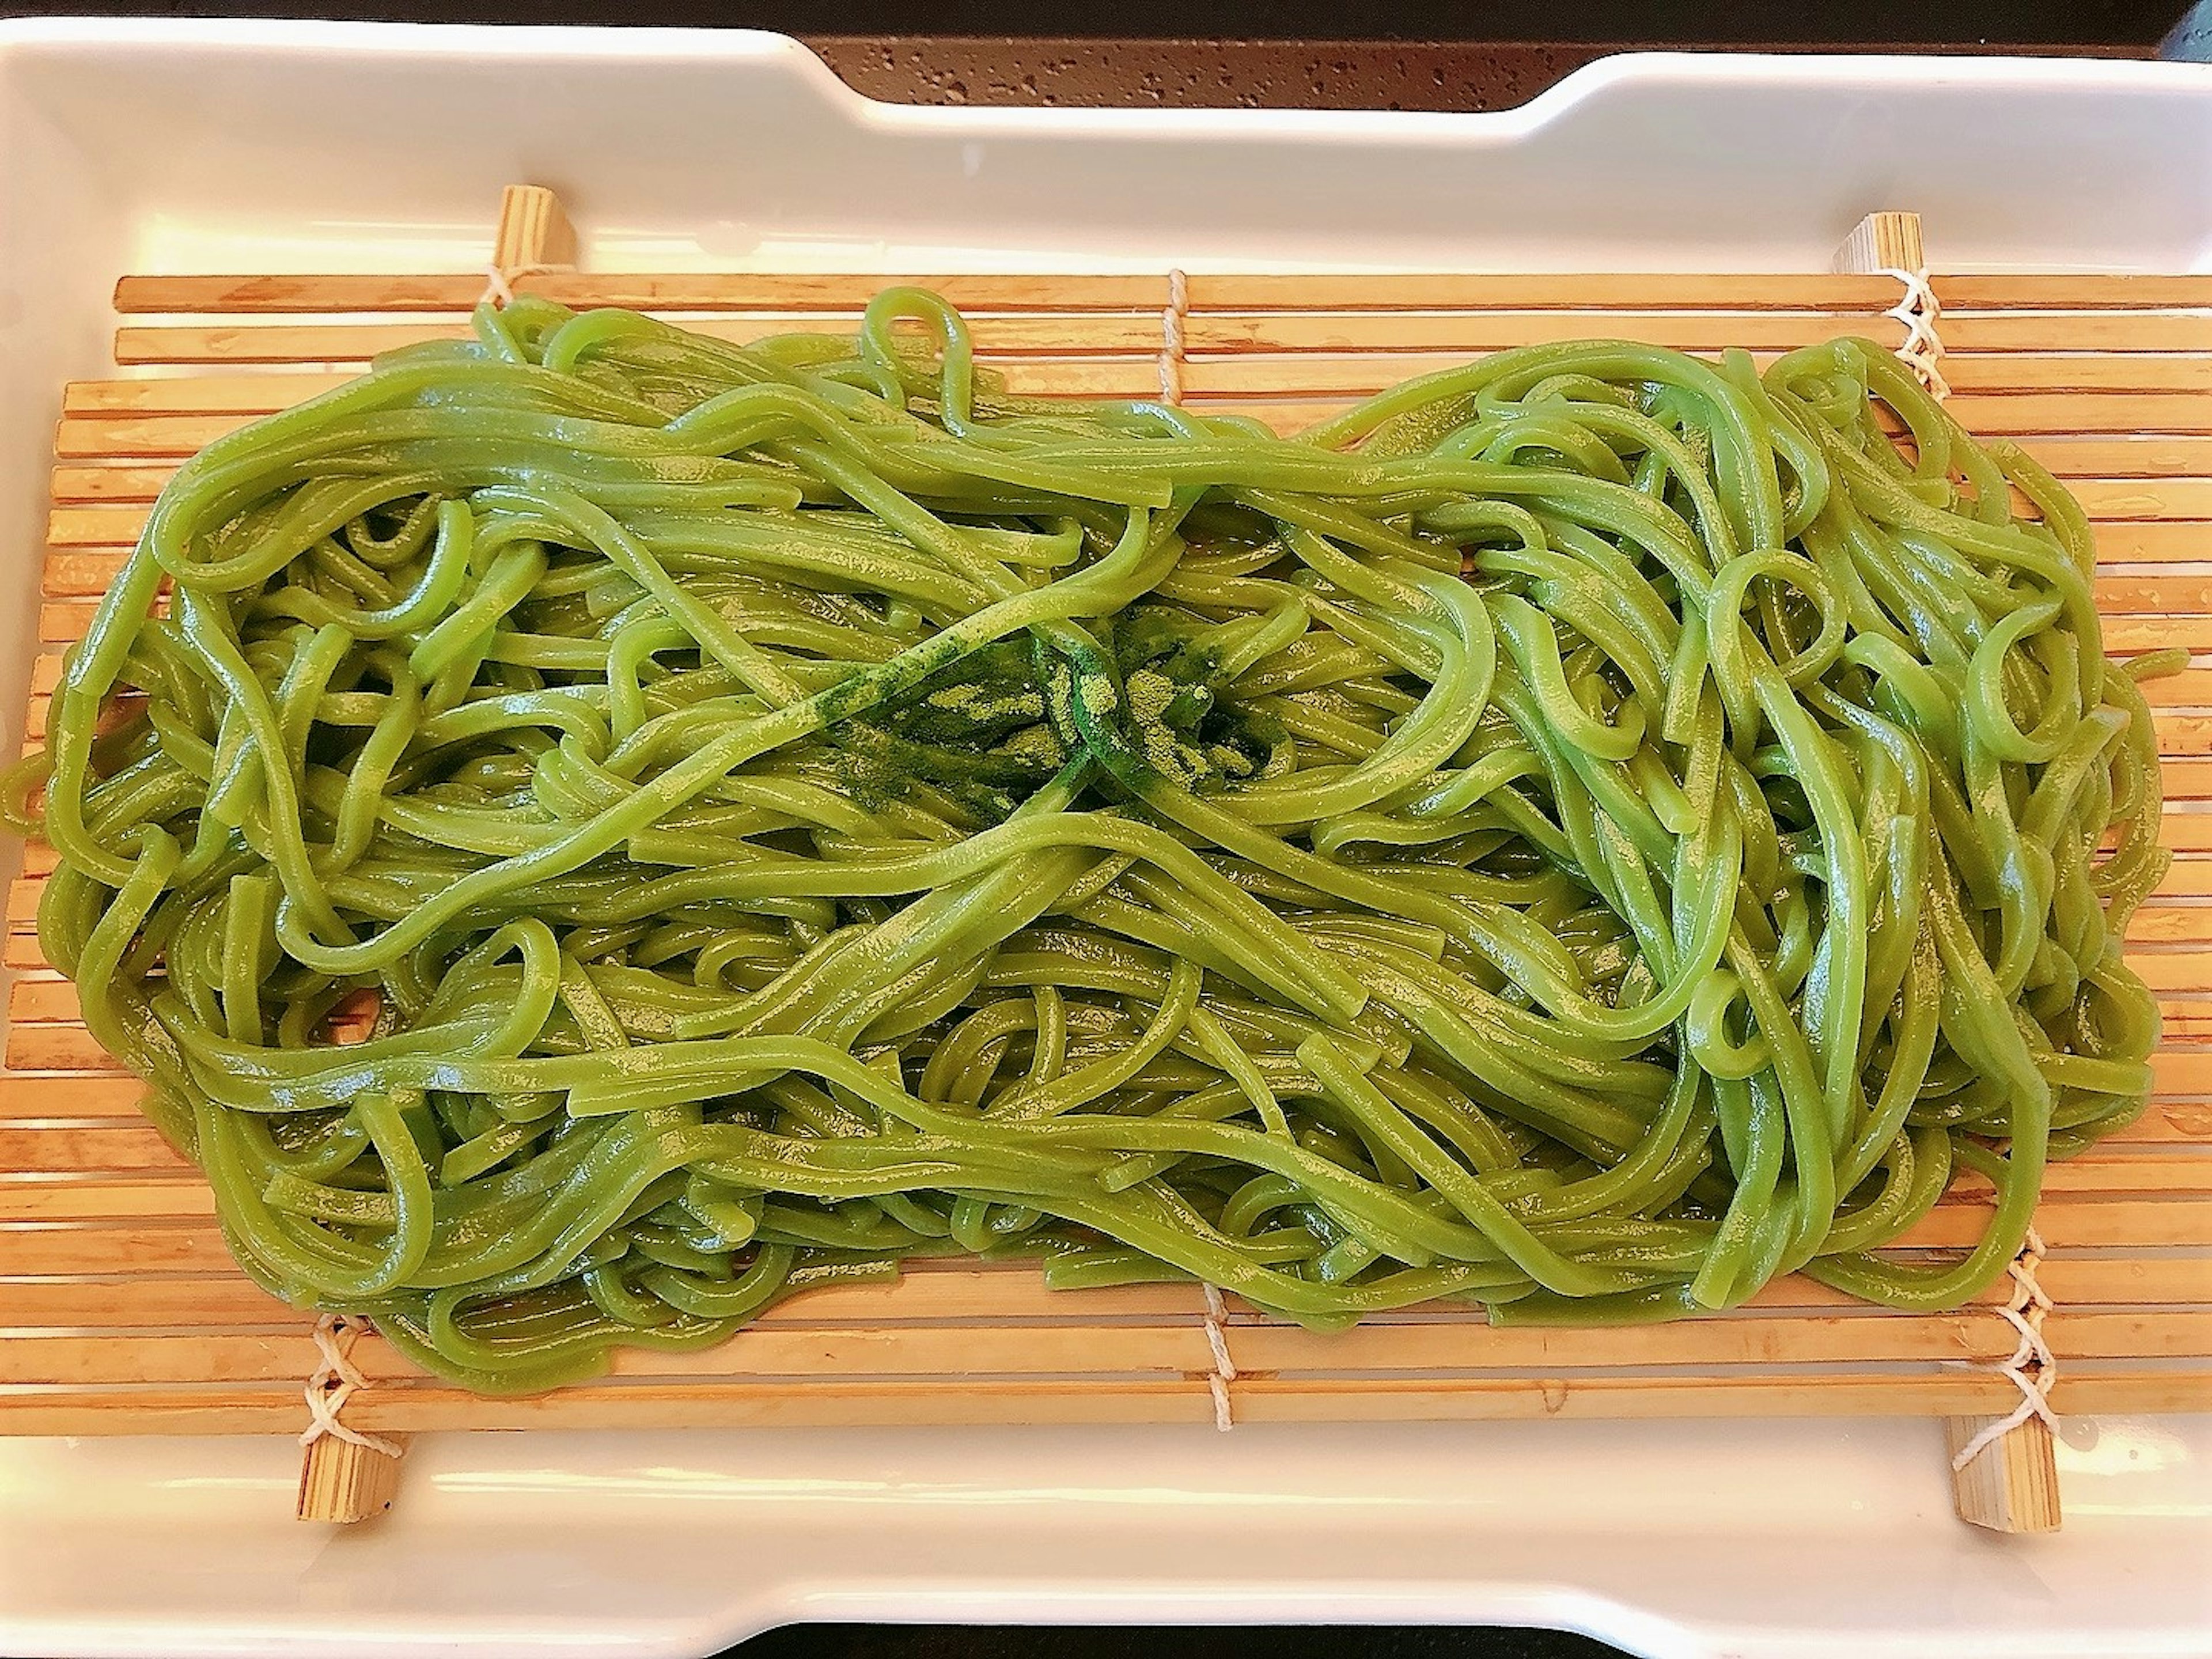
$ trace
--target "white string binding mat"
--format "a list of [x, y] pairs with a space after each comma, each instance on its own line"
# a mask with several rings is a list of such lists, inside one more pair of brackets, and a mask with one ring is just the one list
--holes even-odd
[[2019, 1343], [2013, 1355], [1997, 1368], [2021, 1390], [2022, 1401], [2012, 1413], [1987, 1425], [1957, 1451], [1953, 1459], [1954, 1472], [1965, 1470], [1981, 1453], [2014, 1429], [2033, 1419], [2039, 1419], [2055, 1433], [2060, 1425], [2048, 1400], [2057, 1376], [2057, 1362], [2040, 1328], [2053, 1303], [2034, 1277], [2045, 1248], [2039, 1233], [2031, 1226], [2020, 1255], [2007, 1269], [2014, 1286], [2007, 1304], [1997, 1312], [2019, 1332]]
[[[321, 1315], [312, 1334], [321, 1359], [302, 1391], [312, 1420], [298, 1438], [301, 1447], [309, 1447], [327, 1436], [398, 1459], [404, 1455], [404, 1446], [392, 1440], [357, 1430], [343, 1422], [341, 1413], [354, 1394], [371, 1385], [350, 1358], [350, 1350], [360, 1335], [374, 1328], [368, 1321], [341, 1314]], [[528, 276], [568, 268], [544, 262], [526, 261], [505, 270], [495, 260], [485, 266], [486, 286], [478, 301], [503, 309], [516, 299], [514, 283]]]
[[[1954, 1473], [1965, 1470], [1986, 1449], [2028, 1420], [2039, 1419], [2056, 1433], [2059, 1422], [2048, 1401], [2058, 1370], [2054, 1355], [2040, 1329], [2053, 1302], [2035, 1278], [2045, 1249], [2039, 1233], [2030, 1227], [2020, 1254], [2006, 1268], [2013, 1287], [2007, 1305], [1996, 1310], [2020, 1334], [2015, 1352], [1997, 1367], [2021, 1391], [2021, 1401], [2008, 1415], [1991, 1420], [1960, 1448], [1951, 1462]], [[1895, 354], [1937, 400], [1947, 398], [1951, 390], [1939, 367], [1944, 351], [1937, 330], [1942, 309], [1926, 270], [1884, 266], [1881, 272], [1899, 280], [1906, 288], [1905, 297], [1885, 314], [1905, 325], [1908, 337]]]
[[1215, 1427], [1224, 1433], [1235, 1426], [1229, 1385], [1238, 1374], [1229, 1351], [1225, 1334], [1226, 1310], [1220, 1290], [1209, 1283], [1201, 1286], [1206, 1304], [1205, 1328], [1215, 1366], [1207, 1381], [1214, 1405]]
[[571, 266], [538, 262], [526, 262], [504, 270], [495, 263], [485, 265], [487, 284], [479, 302], [488, 301], [502, 309], [512, 303], [516, 297], [513, 284], [528, 276], [570, 270]]
[[1182, 370], [1184, 360], [1184, 324], [1188, 309], [1188, 282], [1185, 273], [1179, 269], [1170, 271], [1168, 303], [1163, 313], [1163, 343], [1158, 357], [1158, 381], [1162, 402], [1173, 405], [1180, 404], [1182, 396]]
[[1905, 341], [1894, 354], [1913, 371], [1917, 379], [1939, 400], [1948, 397], [1950, 389], [1939, 365], [1944, 352], [1936, 328], [1942, 309], [1926, 270], [1883, 266], [1880, 272], [1899, 280], [1907, 289], [1904, 299], [1884, 314], [1901, 323], [1908, 331]]
[[360, 1335], [373, 1328], [366, 1320], [341, 1314], [321, 1315], [313, 1334], [322, 1360], [305, 1387], [304, 1396], [313, 1419], [298, 1440], [304, 1448], [327, 1436], [398, 1459], [404, 1449], [398, 1443], [352, 1428], [341, 1419], [345, 1406], [354, 1394], [372, 1385], [350, 1359], [350, 1350]]

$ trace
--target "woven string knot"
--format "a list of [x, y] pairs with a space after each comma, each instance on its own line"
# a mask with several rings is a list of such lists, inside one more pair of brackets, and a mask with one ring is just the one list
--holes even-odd
[[395, 1442], [354, 1429], [343, 1421], [341, 1414], [352, 1395], [371, 1385], [350, 1358], [351, 1349], [360, 1335], [374, 1328], [366, 1319], [342, 1314], [325, 1314], [319, 1319], [313, 1334], [321, 1360], [307, 1382], [303, 1394], [313, 1420], [300, 1437], [300, 1443], [306, 1447], [327, 1436], [396, 1458], [402, 1455], [402, 1448]]
[[1188, 279], [1180, 269], [1169, 272], [1169, 301], [1163, 313], [1163, 343], [1158, 358], [1158, 380], [1161, 400], [1170, 405], [1179, 404], [1182, 396], [1182, 370], [1184, 360], [1184, 327], [1188, 309]]
[[2055, 1432], [2059, 1422], [2048, 1401], [2058, 1373], [2055, 1356], [2042, 1332], [2045, 1317], [2054, 1304], [2035, 1278], [2046, 1247], [2039, 1232], [2031, 1226], [2021, 1251], [2007, 1268], [2013, 1287], [2006, 1305], [1996, 1311], [2019, 1333], [2015, 1352], [1996, 1369], [2021, 1391], [2021, 1402], [2011, 1413], [1986, 1425], [1958, 1450], [1952, 1462], [1954, 1471], [1963, 1470], [1992, 1443], [2032, 1419], [2039, 1419]]
[[477, 303], [489, 303], [501, 309], [509, 305], [517, 298], [513, 284], [528, 276], [569, 269], [566, 266], [537, 262], [525, 262], [504, 270], [495, 263], [485, 266], [486, 286]]
[[1936, 329], [1942, 309], [1926, 270], [1910, 270], [1897, 267], [1883, 267], [1880, 273], [1893, 277], [1905, 286], [1905, 298], [1884, 314], [1904, 325], [1907, 337], [1894, 354], [1909, 367], [1923, 386], [1939, 400], [1949, 396], [1950, 388], [1939, 367], [1944, 350]]
[[1206, 1308], [1205, 1329], [1215, 1366], [1207, 1380], [1214, 1407], [1215, 1426], [1224, 1433], [1233, 1428], [1234, 1421], [1229, 1385], [1238, 1375], [1229, 1352], [1225, 1332], [1226, 1309], [1220, 1290], [1210, 1284], [1202, 1285]]

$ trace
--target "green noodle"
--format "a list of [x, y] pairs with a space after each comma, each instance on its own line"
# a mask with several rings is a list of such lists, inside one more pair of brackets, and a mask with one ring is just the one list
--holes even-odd
[[[98, 1039], [149, 1082], [148, 1114], [209, 1176], [228, 1245], [256, 1279], [299, 1305], [368, 1313], [427, 1367], [480, 1389], [537, 1389], [599, 1370], [617, 1346], [712, 1343], [793, 1291], [939, 1253], [1038, 1257], [1056, 1285], [1197, 1277], [1315, 1326], [1445, 1297], [1518, 1321], [1656, 1318], [1735, 1305], [1792, 1270], [1899, 1307], [1955, 1305], [2019, 1250], [2046, 1164], [2130, 1121], [2146, 1103], [2156, 1010], [2118, 952], [2128, 915], [2163, 871], [2154, 738], [2136, 679], [2102, 652], [2081, 514], [2018, 449], [1978, 447], [1879, 349], [1843, 339], [1754, 368], [1611, 341], [1516, 349], [1395, 387], [1294, 440], [1189, 408], [1017, 399], [973, 362], [962, 320], [931, 295], [890, 290], [851, 340], [799, 334], [736, 348], [619, 311], [480, 310], [472, 342], [408, 349], [345, 387], [217, 441], [180, 469], [62, 678], [46, 747], [13, 773], [9, 808], [58, 849], [40, 930]], [[1996, 1190], [1981, 1241], [1942, 1260], [1875, 1254], [1922, 1219], [1962, 1165]]]

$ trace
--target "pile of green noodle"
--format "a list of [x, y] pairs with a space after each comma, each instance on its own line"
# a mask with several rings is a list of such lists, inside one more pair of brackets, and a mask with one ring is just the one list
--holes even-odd
[[[149, 1083], [147, 1112], [208, 1173], [228, 1244], [257, 1279], [299, 1305], [367, 1313], [427, 1368], [482, 1390], [533, 1390], [599, 1370], [615, 1346], [711, 1344], [785, 1294], [933, 1254], [1022, 1255], [1061, 1286], [1194, 1276], [1316, 1327], [1441, 1297], [1483, 1303], [1500, 1322], [1638, 1320], [1732, 1306], [1790, 1271], [1893, 1306], [1948, 1307], [1987, 1285], [2020, 1247], [2047, 1162], [2130, 1121], [2146, 1103], [2155, 1006], [2118, 953], [2127, 917], [2162, 875], [2154, 738], [2135, 678], [2101, 650], [2087, 526], [2066, 493], [2012, 446], [1978, 447], [1879, 348], [1844, 339], [1755, 368], [1611, 341], [1516, 349], [1401, 386], [1292, 440], [1248, 421], [1142, 402], [1047, 403], [1006, 396], [941, 301], [908, 289], [879, 296], [855, 339], [796, 334], [738, 348], [621, 311], [479, 310], [473, 340], [395, 352], [362, 380], [216, 442], [181, 468], [63, 677], [47, 740], [7, 788], [60, 854], [39, 921], [95, 1036]], [[1986, 1235], [1962, 1256], [1884, 1256], [1965, 1168], [1995, 1183]]]

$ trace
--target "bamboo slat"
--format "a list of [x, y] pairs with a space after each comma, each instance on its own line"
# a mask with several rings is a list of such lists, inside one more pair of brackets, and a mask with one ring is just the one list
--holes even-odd
[[114, 1331], [249, 1328], [301, 1338], [302, 1322], [300, 1312], [261, 1290], [234, 1269], [214, 1275], [148, 1277], [111, 1272], [108, 1276], [25, 1279], [9, 1284], [1, 1327], [21, 1330], [89, 1329]]
[[[1970, 429], [2016, 432], [2162, 430], [2200, 433], [2212, 428], [2212, 356], [2202, 354], [2081, 354], [2020, 352], [1945, 359]], [[1408, 377], [1462, 367], [1468, 354], [1449, 350], [1394, 353], [1261, 352], [1190, 356], [1185, 368], [1185, 389], [1190, 398], [1356, 396], [1372, 393]], [[74, 382], [64, 392], [64, 416], [265, 414], [341, 385], [350, 374], [302, 371]], [[1064, 344], [1050, 355], [1002, 356], [992, 361], [1012, 392], [1041, 396], [1145, 397], [1158, 395], [1157, 352], [1077, 356]], [[2048, 401], [2053, 393], [2082, 393], [2070, 414], [2061, 415]], [[2125, 416], [2126, 425], [2087, 424], [2099, 416]], [[1772, 354], [1753, 354], [1763, 368]]]
[[106, 380], [71, 382], [64, 391], [63, 416], [268, 414], [341, 386], [356, 375], [350, 372], [303, 372], [282, 374], [247, 374], [167, 379]]
[[[188, 364], [362, 364], [386, 351], [423, 342], [468, 338], [471, 331], [465, 321], [275, 325], [252, 326], [165, 325], [119, 328], [116, 337], [116, 360], [120, 365]], [[995, 356], [1157, 353], [1157, 315], [1065, 313], [976, 317], [970, 326], [977, 349]], [[851, 333], [860, 319], [857, 309], [841, 312], [759, 312], [687, 319], [683, 325], [692, 332], [743, 344], [776, 334], [810, 331]]]
[[129, 1182], [115, 1177], [72, 1172], [67, 1179], [0, 1182], [0, 1222], [47, 1225], [83, 1222], [104, 1223], [122, 1220], [211, 1220], [216, 1213], [212, 1193], [206, 1184], [179, 1171], [179, 1179]]
[[[1186, 331], [1186, 349], [1194, 356], [1296, 352], [1474, 353], [1597, 336], [1706, 353], [1730, 348], [1785, 351], [1849, 334], [1888, 336], [1894, 329], [1886, 320], [1832, 312], [1467, 312], [1223, 313], [1194, 316]], [[427, 341], [468, 338], [465, 320], [402, 322], [126, 325], [116, 335], [116, 360], [120, 365], [362, 363], [385, 351]], [[2112, 351], [2179, 353], [2212, 351], [2212, 313], [2166, 312], [2118, 314], [2088, 320], [2033, 313], [1960, 318], [1945, 327], [1950, 352], [1965, 360], [1986, 353]], [[994, 355], [1142, 354], [1157, 349], [1158, 319], [1150, 313], [1071, 313], [975, 316], [969, 325], [977, 349]], [[850, 333], [860, 320], [857, 308], [840, 311], [736, 313], [684, 319], [691, 331], [740, 343], [793, 331]]]
[[[961, 1378], [951, 1381], [704, 1382], [697, 1379], [571, 1389], [526, 1399], [484, 1400], [454, 1389], [411, 1386], [374, 1388], [357, 1395], [347, 1415], [370, 1432], [405, 1433], [447, 1430], [624, 1427], [647, 1423], [666, 1428], [896, 1423], [919, 1425], [1212, 1422], [1213, 1407], [1204, 1379], [1150, 1380], [1114, 1376], [1097, 1379]], [[1682, 1376], [1605, 1374], [1435, 1377], [1248, 1377], [1232, 1386], [1237, 1420], [1244, 1422], [1637, 1419], [1753, 1415], [1937, 1415], [2006, 1409], [2011, 1384], [1980, 1368], [1871, 1376], [1864, 1370], [1790, 1367], [1784, 1375], [1723, 1371]], [[297, 1386], [149, 1388], [136, 1392], [126, 1428], [108, 1395], [96, 1389], [0, 1394], [0, 1431], [58, 1434], [262, 1433], [297, 1420]], [[2201, 1409], [2212, 1366], [2184, 1364], [2094, 1370], [2077, 1366], [2053, 1391], [2059, 1411], [2172, 1412]]]
[[2212, 849], [2212, 815], [2185, 802], [2174, 802], [2174, 808], [2164, 816], [2160, 828], [2160, 844], [2178, 853], [2202, 853]]
[[2058, 476], [2070, 480], [2131, 477], [2179, 477], [2212, 475], [2212, 440], [2153, 434], [2097, 437], [2072, 436], [2062, 434], [2029, 441], [2024, 447], [2037, 461]]
[[[1847, 275], [1353, 272], [1338, 275], [1192, 274], [1186, 284], [1192, 310], [1346, 310], [1540, 309], [1585, 312], [1632, 309], [1830, 310], [1873, 319], [1896, 301], [1898, 286], [1888, 277]], [[896, 274], [594, 274], [525, 279], [525, 289], [566, 303], [678, 311], [805, 310], [858, 304], [882, 287], [908, 283], [932, 288], [966, 311], [1158, 309], [1167, 299], [1166, 278], [1158, 275], [1045, 276], [909, 272]], [[125, 276], [115, 289], [115, 310], [126, 315], [240, 313], [266, 314], [460, 311], [471, 307], [484, 288], [481, 275], [369, 276], [306, 273], [278, 276]], [[2022, 273], [1941, 276], [1938, 289], [1948, 315], [1991, 310], [2122, 311], [2212, 308], [2212, 277], [2190, 276]]]
[[[1688, 350], [1790, 349], [1850, 333], [1888, 342], [1897, 331], [1890, 319], [1833, 312], [1620, 311], [1617, 312], [1497, 311], [1215, 312], [1195, 316], [1186, 331], [1188, 347], [1194, 354], [1308, 351], [1404, 351], [1476, 353], [1558, 340], [1604, 337]], [[2199, 352], [2212, 350], [2212, 313], [2171, 311], [2110, 313], [2091, 317], [2066, 313], [1946, 314], [1942, 323], [1947, 374], [1952, 358], [1990, 352]], [[198, 361], [181, 356], [145, 361]]]
[[[1070, 1295], [1045, 1290], [1034, 1273], [1016, 1263], [992, 1268], [917, 1268], [895, 1282], [823, 1289], [765, 1312], [757, 1328], [805, 1330], [881, 1329], [926, 1324], [964, 1329], [983, 1320], [1009, 1328], [1073, 1319], [1106, 1332], [1132, 1322], [1198, 1319], [1203, 1307], [1194, 1286], [1132, 1285]], [[300, 1334], [298, 1314], [233, 1272], [204, 1276], [128, 1277], [111, 1272], [107, 1276], [20, 1279], [9, 1285], [5, 1325], [22, 1331], [234, 1330]], [[2212, 1302], [2212, 1253], [2181, 1254], [2063, 1255], [2047, 1263], [2040, 1278], [2055, 1299], [2069, 1310], [2166, 1307]], [[1809, 1280], [1793, 1277], [1767, 1287], [1751, 1305], [1778, 1330], [1792, 1328], [1783, 1314], [1811, 1309], [1827, 1317], [1883, 1322], [1891, 1317]], [[1370, 1328], [1400, 1326], [1466, 1328], [1479, 1317], [1462, 1311], [1382, 1316]], [[1231, 1324], [1236, 1332], [1264, 1322], [1231, 1300]], [[1978, 1300], [1984, 1308], [2002, 1298], [1992, 1290]]]
[[10, 1068], [0, 1072], [0, 1122], [21, 1121], [78, 1121], [94, 1118], [136, 1118], [141, 1090], [135, 1079], [93, 1074], [41, 1074]]
[[[186, 1169], [188, 1165], [149, 1123], [120, 1120], [93, 1125], [28, 1128], [0, 1125], [0, 1168], [13, 1171], [63, 1170], [70, 1172], [138, 1171]], [[0, 1187], [0, 1194], [14, 1194], [20, 1189]]]
[[184, 1273], [207, 1274], [236, 1270], [218, 1232], [210, 1225], [187, 1221], [149, 1220], [112, 1226], [82, 1224], [0, 1225], [0, 1276], [36, 1278], [71, 1275]]
[[[1173, 1376], [1211, 1370], [1211, 1356], [1201, 1324], [1193, 1318], [1179, 1325], [1090, 1327], [1071, 1322], [1037, 1328], [946, 1326], [843, 1331], [756, 1326], [744, 1341], [690, 1354], [633, 1351], [617, 1357], [615, 1374], [623, 1377], [845, 1378], [1078, 1374], [1097, 1369], [1096, 1356], [1110, 1352], [1116, 1375], [1159, 1373]], [[118, 1340], [105, 1336], [17, 1335], [0, 1344], [0, 1385], [61, 1387], [142, 1383], [279, 1382], [302, 1376], [302, 1345], [297, 1328], [287, 1334], [167, 1334]], [[353, 1360], [370, 1377], [405, 1376], [412, 1370], [380, 1340], [369, 1338], [355, 1348]], [[1977, 1316], [1972, 1322], [1990, 1327], [1990, 1346], [2010, 1352], [1996, 1321]]]
[[[1679, 274], [1629, 278], [1564, 274], [1377, 273], [1194, 275], [1188, 279], [1189, 303], [1194, 309], [1377, 310], [1475, 308], [1548, 305], [1553, 308], [1591, 311], [1640, 304], [1652, 308], [1830, 309], [1878, 315], [1897, 301], [1899, 289], [1893, 277], [1856, 274], [1776, 276], [1739, 273]], [[2098, 311], [2212, 307], [2212, 276], [2024, 272], [1966, 276], [1942, 274], [1935, 281], [1947, 318], [1968, 311], [2019, 310]]]
[[[2018, 353], [1945, 356], [1944, 373], [1961, 396], [1974, 396], [1974, 405], [2057, 392], [2173, 394], [2179, 400], [2194, 392], [2198, 421], [2212, 398], [2212, 359], [2201, 355]], [[1410, 351], [1402, 353], [1255, 353], [1192, 356], [1186, 370], [1186, 387], [1194, 395], [1371, 393], [1407, 377], [1462, 367], [1468, 359], [1464, 352]], [[1002, 365], [1014, 390], [1126, 395], [1143, 385], [1142, 368], [1087, 362], [1079, 370], [1058, 362], [1018, 361]], [[1771, 355], [1754, 350], [1753, 358], [1764, 368]]]
[[2212, 708], [2212, 667], [2193, 665], [2179, 672], [2138, 683], [2154, 710]]
[[56, 453], [60, 459], [159, 458], [181, 459], [258, 416], [250, 413], [86, 419], [64, 418], [57, 430]]
[[[2012, 1352], [2010, 1328], [1977, 1310], [1960, 1315], [1717, 1319], [1656, 1326], [1589, 1329], [1498, 1327], [1471, 1321], [1450, 1324], [1364, 1324], [1345, 1333], [1319, 1334], [1273, 1323], [1238, 1324], [1231, 1333], [1240, 1371], [1395, 1374], [1462, 1370], [1641, 1370], [1874, 1362], [1989, 1360]], [[1091, 1356], [1110, 1349], [1116, 1375], [1206, 1373], [1212, 1364], [1202, 1325], [1186, 1317], [1181, 1323], [1022, 1328], [953, 1325], [841, 1330], [758, 1325], [741, 1341], [680, 1354], [633, 1348], [617, 1356], [612, 1375], [623, 1379], [855, 1379], [1076, 1375], [1092, 1369]], [[300, 1334], [291, 1332], [137, 1336], [20, 1334], [0, 1346], [0, 1386], [80, 1387], [101, 1384], [283, 1382], [301, 1373]], [[2076, 1313], [2051, 1322], [2063, 1358], [2184, 1358], [2205, 1351], [2212, 1314]], [[354, 1362], [373, 1379], [406, 1377], [411, 1369], [377, 1338], [356, 1347]]]
[[[586, 276], [545, 274], [521, 277], [517, 289], [568, 304], [620, 307], [645, 311], [815, 311], [859, 307], [883, 287], [908, 284], [929, 287], [966, 312], [1158, 310], [1168, 297], [1164, 276], [989, 275], [910, 272], [878, 275], [663, 273]], [[125, 276], [116, 285], [114, 307], [121, 314], [264, 313], [364, 313], [470, 310], [484, 291], [483, 276], [477, 275], [375, 276], [307, 274], [275, 276]]]

